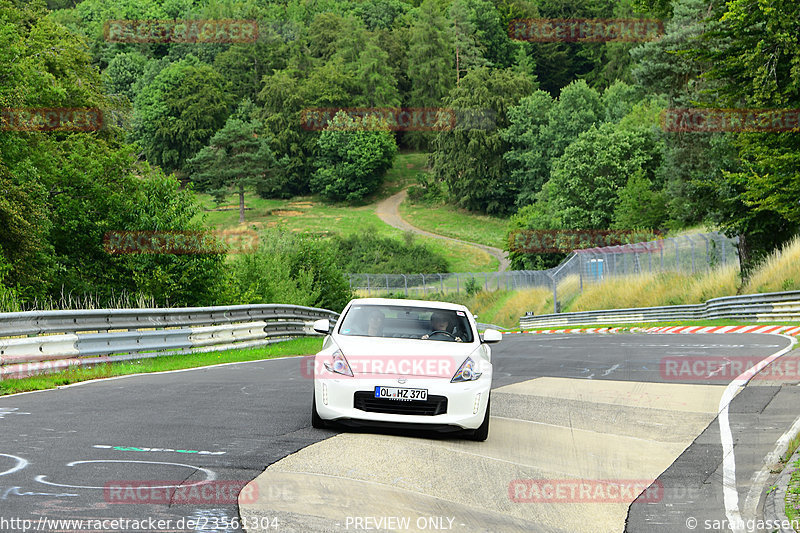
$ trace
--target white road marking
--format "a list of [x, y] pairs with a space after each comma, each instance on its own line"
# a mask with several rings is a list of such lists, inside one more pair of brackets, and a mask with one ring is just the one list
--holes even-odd
[[11, 474], [23, 469], [28, 465], [28, 461], [20, 457], [4, 453], [0, 453], [0, 456], [8, 457], [16, 461], [16, 465], [10, 469], [0, 472], [0, 476]]
[[[176, 466], [183, 467], [206, 473], [206, 479], [201, 481], [188, 484], [174, 485], [167, 485], [147, 488], [150, 489], [189, 487], [206, 483], [215, 480], [217, 476], [215, 472], [211, 470], [186, 464], [167, 462], [141, 461], [124, 460], [87, 460], [83, 461], [74, 461], [65, 465], [71, 467], [79, 464], [96, 463], [124, 463], [147, 464]], [[106, 486], [79, 486], [49, 482], [45, 481], [46, 475], [40, 475], [33, 478], [38, 482], [48, 485], [60, 487], [79, 489], [94, 489], [105, 490]]]
[[733, 441], [728, 416], [728, 407], [739, 387], [743, 386], [758, 372], [774, 360], [791, 351], [797, 340], [793, 337], [780, 335], [790, 340], [789, 346], [767, 357], [734, 379], [726, 388], [720, 401], [718, 418], [720, 429], [720, 437], [723, 450], [723, 495], [726, 515], [733, 533], [744, 533], [744, 529], [738, 526], [744, 525], [739, 508], [739, 498], [736, 486], [735, 456], [733, 446]]
[[620, 367], [620, 364], [615, 364], [610, 368], [604, 371], [602, 375], [605, 376], [609, 375], [609, 374]]

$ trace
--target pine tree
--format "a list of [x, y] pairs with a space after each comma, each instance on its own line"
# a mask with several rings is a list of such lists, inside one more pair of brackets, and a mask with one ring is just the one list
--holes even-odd
[[259, 182], [264, 180], [275, 164], [274, 156], [269, 148], [269, 141], [267, 135], [259, 135], [257, 121], [246, 122], [231, 116], [222, 129], [211, 138], [209, 144], [187, 163], [191, 171], [191, 178], [201, 190], [207, 190], [220, 199], [230, 188], [236, 189], [239, 196], [239, 222], [244, 223], [244, 196], [245, 188], [255, 187]]

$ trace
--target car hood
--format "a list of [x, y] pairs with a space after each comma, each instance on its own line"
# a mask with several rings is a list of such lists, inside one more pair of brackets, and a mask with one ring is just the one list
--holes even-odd
[[479, 344], [429, 340], [409, 339], [336, 336], [334, 341], [341, 350], [350, 365], [355, 377], [395, 376], [451, 378], [466, 358], [476, 350]]

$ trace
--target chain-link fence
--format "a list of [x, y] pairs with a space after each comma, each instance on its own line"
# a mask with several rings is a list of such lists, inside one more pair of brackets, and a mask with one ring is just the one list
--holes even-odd
[[696, 234], [625, 245], [575, 250], [556, 267], [538, 271], [517, 271], [478, 273], [406, 274], [348, 274], [351, 289], [362, 296], [402, 295], [415, 297], [438, 293], [467, 292], [479, 290], [510, 290], [534, 287], [552, 288], [554, 295], [554, 312], [558, 312], [558, 301], [581, 291], [586, 284], [601, 283], [607, 278], [648, 273], [667, 272], [697, 273], [710, 270], [723, 265], [738, 261], [737, 238], [732, 239], [716, 232], [704, 234]]

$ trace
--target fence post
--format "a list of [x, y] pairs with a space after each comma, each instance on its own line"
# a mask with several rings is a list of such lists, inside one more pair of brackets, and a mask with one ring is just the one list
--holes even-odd
[[407, 282], [407, 278], [405, 274], [401, 274], [403, 278], [404, 282], [404, 285], [405, 295], [408, 296], [408, 289]]
[[367, 274], [367, 284], [368, 296], [371, 295], [370, 282], [370, 276], [371, 275]]
[[422, 278], [423, 292], [424, 295], [427, 295], [427, 291], [426, 287], [425, 276], [424, 274], [421, 274]]
[[710, 268], [709, 244], [709, 240], [702, 234], [699, 234], [701, 238], [705, 241], [706, 253], [706, 270], [708, 271]]
[[443, 279], [441, 274], [436, 274], [439, 276], [440, 282], [440, 288], [443, 295], [444, 293]]
[[456, 274], [456, 293], [458, 294], [460, 291], [460, 279], [459, 274]]
[[679, 249], [678, 245], [677, 240], [676, 238], [672, 238], [675, 247], [676, 263], [676, 271], [680, 272], [681, 271], [680, 267], [679, 258]]
[[692, 265], [692, 273], [694, 274], [696, 270], [695, 257], [695, 248], [694, 241], [690, 238], [689, 237], [691, 247]]
[[390, 275], [386, 274], [386, 281], [387, 293], [390, 293], [389, 280], [389, 276]]
[[554, 314], [558, 313], [557, 289], [557, 285], [556, 281], [555, 276], [552, 276], [548, 273], [547, 275], [551, 278], [552, 282], [553, 296], [554, 301], [553, 306], [553, 312]]

